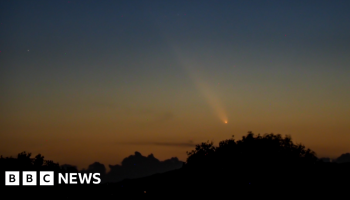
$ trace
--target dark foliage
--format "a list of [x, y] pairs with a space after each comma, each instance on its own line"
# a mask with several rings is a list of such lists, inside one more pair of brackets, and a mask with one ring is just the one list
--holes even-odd
[[[192, 152], [187, 152], [188, 158], [183, 168], [136, 179], [126, 179], [120, 182], [95, 185], [61, 185], [57, 187], [31, 187], [30, 192], [38, 194], [45, 194], [61, 198], [106, 197], [119, 197], [123, 195], [160, 195], [164, 197], [171, 194], [184, 196], [195, 195], [213, 195], [254, 197], [269, 197], [286, 198], [294, 196], [300, 198], [309, 195], [314, 198], [318, 196], [322, 197], [325, 193], [340, 194], [347, 191], [350, 185], [350, 164], [347, 160], [349, 154], [343, 154], [338, 160], [344, 163], [337, 163], [325, 162], [317, 158], [315, 153], [301, 144], [294, 144], [290, 136], [283, 137], [278, 134], [268, 134], [255, 136], [251, 131], [240, 140], [236, 141], [234, 137], [220, 142], [217, 147], [211, 142], [198, 144]], [[66, 165], [60, 166], [52, 161], [46, 161], [40, 154], [32, 159], [30, 153], [22, 152], [15, 158], [3, 158], [1, 155], [0, 164], [2, 171], [39, 171], [46, 170], [64, 173], [69, 172], [78, 172], [74, 166]], [[90, 166], [86, 172], [93, 171], [98, 171], [105, 174], [105, 166], [97, 162]], [[23, 187], [6, 187], [6, 191], [10, 191], [14, 194], [29, 196], [27, 192], [17, 192], [26, 189]], [[137, 154], [125, 161], [130, 160], [130, 167], [136, 166], [131, 160], [138, 156], [146, 161], [146, 158]], [[149, 156], [154, 162], [159, 163], [153, 157]], [[47, 199], [47, 197], [38, 195], [41, 197]]]
[[145, 190], [150, 194], [160, 194], [167, 195], [171, 194], [196, 195], [223, 195], [252, 197], [256, 194], [256, 197], [287, 197], [291, 196], [304, 197], [308, 194], [314, 197], [318, 195], [322, 196], [327, 192], [334, 195], [346, 191], [341, 189], [350, 186], [350, 164], [327, 163], [323, 162], [317, 158], [315, 153], [301, 144], [294, 144], [290, 136], [281, 137], [281, 135], [269, 134], [254, 136], [253, 132], [247, 132], [249, 133], [237, 142], [233, 137], [227, 140], [221, 141], [217, 147], [210, 141], [196, 145], [195, 149], [187, 153], [188, 157], [187, 162], [181, 170], [174, 171], [160, 175], [130, 181], [126, 181], [119, 183], [118, 188], [125, 188], [121, 191], [137, 191]]

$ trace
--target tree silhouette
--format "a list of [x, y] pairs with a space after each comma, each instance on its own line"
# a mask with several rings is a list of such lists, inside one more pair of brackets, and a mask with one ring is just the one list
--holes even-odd
[[36, 168], [37, 168], [41, 167], [44, 163], [44, 156], [41, 156], [41, 154], [38, 154], [35, 158], [34, 163], [33, 163]]
[[[231, 139], [225, 140], [220, 142], [218, 147], [214, 147], [212, 142], [203, 143], [196, 146], [195, 150], [187, 152], [188, 156], [186, 166], [187, 168], [196, 169], [194, 173], [198, 173], [205, 174], [209, 177], [217, 177], [215, 178], [210, 178], [210, 181], [221, 181], [222, 179], [231, 180], [236, 180], [237, 184], [248, 184], [273, 185], [291, 182], [291, 180], [295, 181], [302, 176], [305, 176], [309, 166], [316, 163], [317, 158], [314, 152], [301, 144], [294, 144], [289, 136], [282, 137], [280, 134], [267, 134], [254, 136], [253, 132], [248, 132], [248, 134], [238, 141], [234, 141], [234, 135]], [[200, 179], [196, 176], [198, 180], [205, 181]]]
[[193, 150], [190, 152], [186, 152], [189, 157], [187, 159], [187, 163], [190, 165], [203, 165], [208, 164], [209, 158], [210, 157], [212, 156], [215, 151], [216, 148], [213, 146], [213, 142], [206, 141], [208, 142], [204, 143], [203, 143], [196, 145], [195, 150]]
[[20, 153], [19, 153], [17, 157], [17, 161], [19, 165], [20, 166], [24, 168], [31, 169], [32, 169], [32, 163], [33, 159], [29, 157], [31, 157], [31, 153], [26, 153], [25, 151]]
[[336, 159], [336, 162], [339, 163], [350, 163], [350, 153], [346, 153], [344, 154], [343, 154]]

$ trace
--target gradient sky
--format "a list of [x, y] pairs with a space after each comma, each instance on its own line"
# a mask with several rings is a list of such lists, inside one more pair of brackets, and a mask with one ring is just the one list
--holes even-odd
[[318, 156], [337, 157], [346, 152], [350, 152], [350, 11], [350, 1], [299, 0], [287, 1], [217, 0], [177, 1], [151, 0], [147, 1], [117, 0], [64, 0], [46, 1], [1, 0], [0, 8], [0, 153], [5, 156], [14, 156], [23, 151], [43, 154], [45, 158], [64, 164], [76, 165], [81, 169], [96, 161], [109, 165], [120, 164], [121, 160], [137, 151], [144, 155], [153, 153], [156, 158], [163, 160], [175, 156], [184, 161], [187, 157], [186, 152], [195, 149], [191, 145], [213, 139], [215, 144], [234, 135], [238, 140], [249, 131], [256, 133], [277, 133], [291, 135], [294, 142], [301, 143], [315, 151]]

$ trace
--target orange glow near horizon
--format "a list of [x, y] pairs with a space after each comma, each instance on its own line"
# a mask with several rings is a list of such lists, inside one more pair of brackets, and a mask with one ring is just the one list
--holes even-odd
[[[141, 1], [137, 4], [127, 1], [121, 5], [119, 1], [102, 2], [92, 1], [76, 1], [75, 5], [59, 5], [52, 0], [33, 7], [35, 15], [28, 16], [22, 9], [26, 8], [29, 0], [17, 4], [0, 2], [0, 6], [7, 14], [1, 15], [0, 24], [1, 45], [0, 50], [0, 156], [15, 156], [23, 150], [35, 156], [40, 153], [48, 160], [64, 164], [75, 165], [79, 169], [88, 168], [91, 163], [98, 162], [104, 164], [108, 171], [108, 165], [117, 165], [137, 151], [146, 156], [152, 154], [160, 161], [175, 157], [184, 162], [188, 157], [186, 152], [195, 149], [195, 145], [212, 139], [216, 147], [220, 142], [233, 137], [238, 141], [250, 131], [256, 134], [272, 133], [291, 136], [293, 143], [300, 143], [316, 152], [317, 156], [335, 158], [350, 151], [350, 78], [350, 46], [346, 36], [350, 34], [346, 18], [350, 18], [350, 12], [333, 3], [319, 5], [331, 19], [325, 21], [320, 9], [303, 9], [283, 3], [272, 3], [261, 13], [247, 3], [234, 4], [229, 1], [219, 4], [212, 1], [202, 4], [200, 9], [188, 14], [175, 16], [174, 13], [190, 12], [197, 4], [178, 1], [149, 2], [146, 9]], [[281, 8], [292, 10], [287, 13], [281, 12]], [[295, 16], [314, 16], [305, 19]], [[77, 19], [64, 23], [76, 15]], [[232, 123], [228, 124], [228, 117]], [[102, 16], [100, 10], [105, 12]]]

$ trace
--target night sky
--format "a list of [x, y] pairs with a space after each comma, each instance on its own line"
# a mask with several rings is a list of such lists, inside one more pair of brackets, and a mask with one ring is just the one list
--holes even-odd
[[294, 142], [303, 144], [316, 152], [318, 157], [336, 157], [350, 150], [350, 1], [324, 0], [263, 1], [207, 0], [190, 1], [178, 0], [150, 0], [146, 1], [120, 0], [40, 0], [0, 0], [0, 153], [5, 156], [14, 156], [23, 151], [44, 155], [48, 159], [64, 164], [71, 164], [83, 168], [96, 161], [106, 164], [118, 164], [126, 157], [138, 151], [144, 155], [153, 153], [156, 158], [164, 160], [175, 156], [184, 161], [187, 157], [186, 152], [192, 150], [197, 143], [213, 140], [215, 144], [234, 135], [237, 140], [248, 132], [291, 135]]

